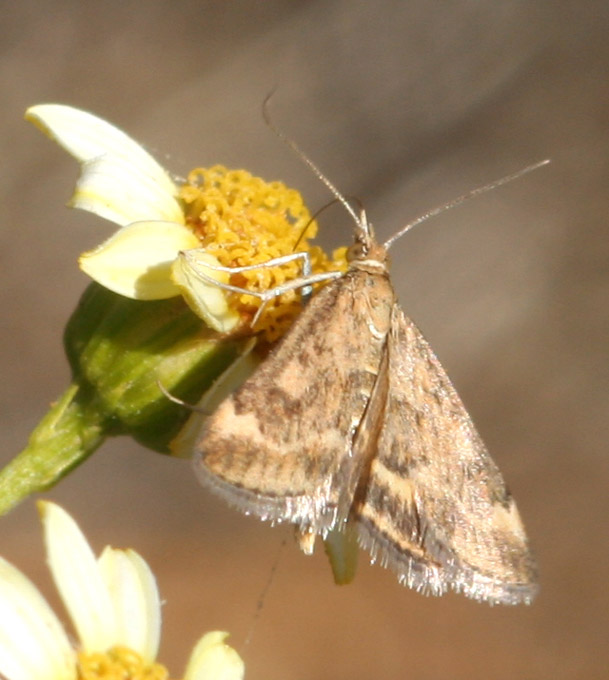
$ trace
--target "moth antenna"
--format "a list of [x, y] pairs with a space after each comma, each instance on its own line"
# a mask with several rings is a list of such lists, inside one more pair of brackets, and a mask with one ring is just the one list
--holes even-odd
[[392, 244], [412, 228], [425, 221], [459, 205], [471, 199], [521, 177], [551, 162], [547, 159], [528, 166], [518, 171], [487, 184], [476, 188], [442, 205], [436, 207], [425, 213], [406, 225], [392, 236], [383, 244], [386, 249], [390, 248]]
[[[293, 247], [293, 251], [295, 251], [311, 223], [319, 217], [321, 213], [336, 203], [340, 203], [339, 198], [335, 198], [330, 201], [324, 205], [319, 208], [311, 217], [305, 226], [302, 230], [296, 242]], [[360, 200], [356, 197], [349, 196], [344, 199], [350, 201], [357, 203], [361, 213], [363, 211], [363, 207]]]
[[319, 180], [325, 184], [326, 186], [352, 217], [355, 223], [360, 230], [368, 234], [367, 223], [362, 223], [360, 218], [344, 196], [326, 176], [321, 171], [318, 167], [300, 148], [297, 144], [275, 125], [271, 118], [269, 110], [268, 103], [274, 92], [272, 92], [264, 98], [262, 110], [264, 120], [267, 125], [281, 141], [285, 143], [313, 172]]
[[333, 199], [333, 200], [319, 208], [310, 218], [305, 225], [301, 231], [292, 249], [294, 252], [303, 238], [309, 227], [319, 216], [322, 212], [338, 201], [338, 199]]

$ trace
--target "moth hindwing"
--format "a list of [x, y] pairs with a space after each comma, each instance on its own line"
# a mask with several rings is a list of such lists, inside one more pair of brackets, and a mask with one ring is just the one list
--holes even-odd
[[196, 448], [195, 465], [200, 480], [240, 510], [269, 521], [294, 523], [304, 537], [356, 523], [360, 542], [374, 558], [397, 573], [399, 581], [423, 593], [438, 595], [450, 589], [489, 603], [513, 604], [531, 601], [536, 592], [536, 569], [516, 506], [452, 384], [422, 334], [398, 306], [388, 273], [386, 247], [377, 244], [365, 219], [359, 223], [347, 274], [330, 282], [312, 298], [290, 330], [251, 377], [206, 420]]

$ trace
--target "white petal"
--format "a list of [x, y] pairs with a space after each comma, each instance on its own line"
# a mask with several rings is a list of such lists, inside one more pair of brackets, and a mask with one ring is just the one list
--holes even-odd
[[228, 633], [217, 631], [206, 634], [200, 639], [192, 653], [183, 680], [241, 680], [244, 676], [244, 663], [236, 651], [223, 641], [228, 637]]
[[[26, 119], [33, 123], [85, 166], [72, 205], [89, 210], [122, 225], [142, 219], [164, 219], [183, 222], [182, 212], [175, 198], [177, 191], [175, 185], [166, 172], [147, 151], [123, 132], [109, 123], [89, 113], [72, 107], [55, 104], [44, 104], [29, 108], [26, 112]], [[127, 199], [134, 196], [134, 202], [130, 207]]]
[[49, 502], [40, 502], [39, 506], [44, 526], [48, 562], [56, 585], [77, 631], [83, 647], [87, 652], [104, 651], [118, 643], [118, 634], [113, 603], [93, 552], [76, 523], [61, 507]]
[[73, 196], [68, 205], [89, 211], [122, 226], [142, 220], [164, 220], [184, 224], [183, 211], [176, 199], [160, 186], [156, 178], [142, 172], [128, 159], [108, 155], [85, 162]]
[[120, 644], [139, 653], [146, 662], [150, 663], [154, 661], [158, 652], [161, 626], [161, 608], [158, 590], [155, 578], [144, 559], [133, 550], [118, 550], [106, 547], [99, 559], [100, 568], [114, 604], [119, 632]]
[[0, 676], [9, 680], [76, 680], [76, 656], [61, 625], [45, 600], [32, 583], [18, 570], [0, 557]]
[[172, 271], [173, 280], [179, 287], [182, 294], [192, 310], [212, 328], [218, 332], [225, 333], [235, 328], [239, 321], [239, 314], [229, 307], [225, 292], [217, 285], [202, 278], [200, 272], [212, 279], [221, 283], [228, 283], [229, 273], [208, 268], [205, 264], [219, 265], [218, 260], [212, 255], [199, 248], [190, 250], [185, 249], [175, 261]]
[[103, 286], [126, 297], [145, 300], [170, 298], [180, 294], [180, 290], [172, 280], [171, 275], [172, 264], [181, 250], [200, 244], [197, 238], [188, 228], [175, 223], [154, 221], [156, 222], [138, 222], [122, 228], [96, 249], [83, 254], [79, 261], [82, 270]]

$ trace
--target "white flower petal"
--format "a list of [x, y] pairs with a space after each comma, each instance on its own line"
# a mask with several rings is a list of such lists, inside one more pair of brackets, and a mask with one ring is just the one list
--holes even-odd
[[118, 633], [113, 603], [92, 550], [76, 523], [61, 507], [49, 502], [40, 502], [39, 506], [44, 526], [48, 562], [57, 587], [77, 631], [83, 647], [87, 652], [104, 651], [118, 643]]
[[181, 291], [171, 279], [171, 266], [181, 250], [192, 248], [200, 243], [197, 238], [187, 227], [171, 222], [148, 221], [135, 223], [121, 229], [96, 249], [83, 254], [79, 261], [82, 270], [103, 286], [126, 297], [145, 300], [170, 298], [179, 295]]
[[84, 162], [106, 155], [131, 159], [147, 174], [154, 177], [156, 174], [168, 192], [174, 190], [175, 186], [165, 171], [143, 147], [118, 128], [91, 113], [68, 106], [57, 104], [44, 104], [31, 107], [26, 111], [26, 119], [33, 123], [52, 139], [58, 143], [79, 161]]
[[218, 286], [202, 278], [199, 272], [204, 272], [206, 276], [221, 283], [228, 283], [229, 273], [208, 268], [205, 264], [219, 265], [218, 260], [212, 255], [199, 248], [190, 250], [185, 249], [175, 261], [172, 270], [172, 277], [191, 309], [211, 327], [218, 332], [225, 333], [235, 328], [239, 322], [239, 314], [229, 307], [225, 292]]
[[241, 680], [244, 676], [244, 664], [238, 653], [223, 641], [228, 637], [228, 633], [218, 631], [214, 631], [203, 636], [193, 650], [183, 680]]
[[142, 220], [163, 220], [183, 224], [184, 220], [183, 210], [173, 195], [163, 190], [155, 178], [141, 172], [129, 159], [107, 155], [85, 162], [73, 196], [69, 203], [70, 206], [86, 210], [122, 226]]
[[0, 676], [9, 680], [43, 680], [47, 678], [54, 680], [76, 680], [76, 658], [67, 636], [61, 625], [45, 600], [32, 583], [18, 570], [0, 557]]
[[175, 198], [178, 190], [167, 173], [147, 151], [118, 128], [92, 114], [69, 106], [54, 104], [44, 104], [28, 108], [25, 118], [34, 124], [83, 164], [83, 172], [72, 201], [73, 206], [88, 210], [122, 225], [142, 219], [165, 219], [183, 223], [183, 214]]
[[117, 625], [119, 632], [120, 644], [139, 653], [146, 662], [150, 663], [155, 660], [159, 648], [161, 625], [161, 605], [156, 580], [144, 559], [133, 550], [118, 550], [106, 547], [99, 559], [99, 566], [112, 598], [116, 614]]

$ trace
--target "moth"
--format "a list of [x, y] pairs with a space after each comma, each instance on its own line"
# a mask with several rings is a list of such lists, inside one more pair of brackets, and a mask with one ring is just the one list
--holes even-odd
[[[354, 523], [360, 543], [375, 559], [395, 572], [400, 582], [424, 594], [441, 595], [450, 589], [480, 601], [505, 604], [530, 603], [537, 591], [536, 567], [516, 505], [450, 380], [423, 335], [400, 307], [390, 280], [387, 251], [390, 245], [414, 224], [481, 191], [476, 190], [409, 224], [384, 244], [379, 244], [363, 210], [360, 216], [310, 161], [305, 158], [355, 217], [354, 242], [348, 254], [349, 271], [332, 280], [313, 296], [291, 328], [249, 379], [223, 401], [205, 423], [195, 448], [194, 462], [199, 481], [241, 511], [275, 523], [294, 523], [303, 540]], [[510, 177], [486, 186], [482, 191], [508, 181]]]

